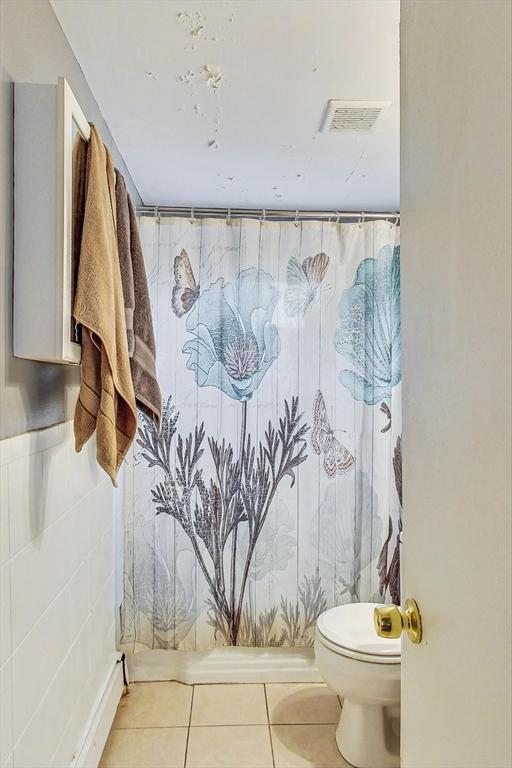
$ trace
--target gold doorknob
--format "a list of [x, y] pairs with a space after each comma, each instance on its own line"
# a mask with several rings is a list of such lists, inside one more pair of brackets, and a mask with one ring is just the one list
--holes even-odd
[[405, 629], [411, 641], [416, 644], [420, 643], [422, 638], [422, 629], [421, 616], [416, 601], [412, 599], [406, 599], [403, 611], [397, 605], [389, 605], [379, 606], [374, 609], [374, 621], [376, 632], [380, 637], [389, 638], [399, 638]]

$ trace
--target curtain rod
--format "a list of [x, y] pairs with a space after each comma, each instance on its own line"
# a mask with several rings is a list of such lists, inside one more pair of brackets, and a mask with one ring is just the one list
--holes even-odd
[[400, 220], [400, 212], [393, 212], [329, 211], [266, 209], [220, 208], [185, 207], [159, 206], [151, 206], [143, 205], [136, 208], [138, 215], [151, 215], [155, 217], [162, 217], [173, 216], [193, 219], [198, 218], [225, 218], [229, 220], [240, 218], [251, 218], [263, 220], [271, 220], [284, 221], [324, 220], [337, 222], [342, 219], [361, 220], [386, 219], [396, 219], [397, 224]]

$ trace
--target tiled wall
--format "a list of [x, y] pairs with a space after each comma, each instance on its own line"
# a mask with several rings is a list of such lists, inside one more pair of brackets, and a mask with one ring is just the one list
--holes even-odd
[[66, 766], [71, 764], [78, 749], [89, 717], [115, 659], [114, 592], [114, 493], [109, 479], [96, 464], [94, 440], [79, 455], [74, 452], [72, 422], [25, 434], [0, 442], [0, 606], [0, 766], [19, 768]]

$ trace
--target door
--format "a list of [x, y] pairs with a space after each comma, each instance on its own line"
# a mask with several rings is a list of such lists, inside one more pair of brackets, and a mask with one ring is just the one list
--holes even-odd
[[510, 345], [510, 54], [511, 4], [507, 1], [406, 0], [401, 8], [402, 170], [401, 239], [402, 275], [404, 502], [403, 597], [415, 597], [422, 613], [424, 637], [420, 646], [403, 639], [402, 688], [402, 765], [406, 768], [500, 768], [511, 765], [510, 740], [510, 539]]

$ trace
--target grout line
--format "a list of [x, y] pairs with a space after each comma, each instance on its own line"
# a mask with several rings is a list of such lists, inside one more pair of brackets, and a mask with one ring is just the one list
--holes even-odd
[[111, 731], [124, 731], [147, 730], [163, 730], [188, 729], [188, 725], [171, 725], [153, 726], [147, 725], [137, 726], [133, 726], [121, 726], [111, 727]]
[[263, 727], [268, 724], [268, 720], [267, 722], [257, 722], [235, 723], [226, 722], [214, 724], [195, 724], [190, 726], [191, 729], [200, 728], [222, 728], [226, 727], [233, 728], [242, 727], [240, 728], [249, 727]]
[[[262, 682], [255, 680], [257, 681], [241, 682], [231, 681], [209, 682], [194, 683], [193, 685], [197, 687], [227, 686], [247, 686], [276, 685], [286, 684], [299, 685], [314, 685], [321, 684], [321, 682], [312, 682], [308, 681], [304, 683], [303, 681], [286, 681], [285, 683], [279, 682]], [[190, 685], [186, 683], [183, 683], [179, 680], [174, 680], [181, 684]], [[223, 646], [217, 646], [218, 648]]]
[[272, 762], [273, 768], [275, 768], [275, 761], [273, 745], [269, 711], [266, 684], [263, 685], [264, 690], [266, 710], [267, 714], [267, 724], [269, 736], [271, 752]]
[[272, 722], [270, 725], [273, 727], [286, 727], [291, 726], [295, 727], [328, 726], [336, 726], [339, 722], [339, 720], [335, 721], [327, 722], [323, 721], [319, 722], [318, 721], [314, 722]]
[[279, 727], [288, 726], [300, 727], [304, 726], [308, 727], [313, 726], [333, 726], [337, 725], [339, 721], [323, 722], [289, 722], [283, 723], [239, 723], [237, 724], [225, 723], [213, 725], [191, 725], [190, 727], [186, 725], [172, 725], [152, 726], [148, 725], [138, 726], [112, 726], [111, 731], [155, 730], [196, 729], [203, 728], [237, 728], [256, 727], [260, 728], [266, 725]]
[[190, 734], [191, 721], [192, 717], [192, 712], [194, 696], [195, 686], [192, 686], [192, 693], [190, 706], [189, 719], [187, 731], [185, 750], [183, 768], [186, 768], [187, 759], [188, 755], [188, 749]]

